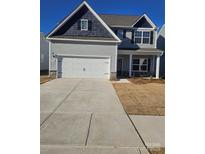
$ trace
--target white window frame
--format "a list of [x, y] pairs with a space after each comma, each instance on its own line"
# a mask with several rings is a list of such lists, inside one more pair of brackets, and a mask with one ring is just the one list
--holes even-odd
[[[151, 31], [143, 30], [135, 30], [134, 32], [134, 43], [137, 44], [150, 44], [151, 42]], [[137, 32], [142, 32], [142, 33], [141, 37], [136, 37], [135, 34]], [[147, 43], [143, 43], [143, 38], [149, 38], [149, 42]], [[143, 34], [145, 32], [149, 32], [149, 37], [144, 37]], [[137, 43], [135, 40], [137, 38], [141, 38], [141, 43]]]
[[[146, 58], [133, 58], [132, 61], [132, 71], [135, 72], [148, 72], [148, 60], [150, 59]], [[142, 60], [140, 59], [147, 60], [147, 64], [140, 64], [140, 60]], [[139, 70], [135, 70], [134, 71], [133, 66], [139, 66]], [[133, 61], [135, 60], [139, 60], [139, 64], [134, 64]], [[141, 70], [142, 65], [143, 66], [146, 66], [147, 69], [145, 70]]]
[[[142, 44], [150, 44], [151, 36], [151, 32], [149, 31], [143, 31], [142, 36]], [[149, 42], [147, 43], [143, 43], [143, 40], [144, 38], [149, 39]], [[145, 36], [147, 37], [144, 37], [144, 32], [148, 32], [149, 33], [149, 37]]]
[[[88, 31], [88, 19], [81, 19], [81, 31]], [[87, 22], [87, 28], [83, 28], [82, 24], [83, 22]]]
[[[137, 44], [142, 44], [142, 39], [143, 31], [139, 30], [135, 30], [137, 31], [134, 31], [134, 43]], [[141, 34], [142, 32], [141, 37], [137, 36], [136, 38], [136, 34], [137, 32], [141, 32]], [[141, 39], [141, 43], [137, 43], [135, 39], [138, 38], [139, 40], [139, 37]]]

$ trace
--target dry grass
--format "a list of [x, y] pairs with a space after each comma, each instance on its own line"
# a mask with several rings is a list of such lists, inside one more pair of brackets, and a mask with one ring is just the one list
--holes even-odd
[[113, 86], [115, 89], [126, 112], [131, 115], [154, 115], [159, 116], [165, 115], [165, 89], [164, 91], [165, 86], [163, 82], [164, 81], [154, 80], [152, 82], [148, 80], [144, 81], [140, 80], [130, 79], [131, 83], [125, 84], [127, 83], [113, 83]]
[[54, 79], [56, 79], [54, 77], [50, 77], [47, 75], [41, 75], [40, 78], [40, 84], [42, 84]]
[[164, 84], [165, 82], [165, 80], [159, 79], [145, 78], [147, 79], [143, 78], [138, 78], [140, 77], [136, 78], [132, 78], [128, 79], [129, 81], [135, 84], [142, 84], [155, 83], [159, 83]]
[[150, 148], [149, 151], [151, 154], [165, 154], [165, 148]]

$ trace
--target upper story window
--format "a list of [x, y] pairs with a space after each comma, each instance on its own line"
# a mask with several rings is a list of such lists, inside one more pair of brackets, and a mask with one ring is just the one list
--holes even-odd
[[143, 32], [143, 44], [150, 44], [150, 32]]
[[123, 30], [122, 29], [118, 29], [117, 37], [118, 36], [121, 40], [123, 37]]
[[134, 42], [138, 44], [150, 44], [151, 40], [151, 34], [150, 33], [152, 32], [148, 31], [135, 31], [134, 34]]
[[88, 20], [86, 19], [81, 19], [81, 30], [84, 31], [88, 31]]
[[125, 38], [126, 38], [126, 29], [118, 29], [114, 31], [117, 36], [122, 39]]

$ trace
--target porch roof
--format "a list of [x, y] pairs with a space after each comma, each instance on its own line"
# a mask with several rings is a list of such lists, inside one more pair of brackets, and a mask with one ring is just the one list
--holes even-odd
[[141, 48], [137, 49], [118, 49], [118, 54], [122, 54], [124, 55], [128, 54], [127, 55], [131, 54], [136, 55], [154, 55], [161, 56], [163, 55], [163, 51], [155, 48]]

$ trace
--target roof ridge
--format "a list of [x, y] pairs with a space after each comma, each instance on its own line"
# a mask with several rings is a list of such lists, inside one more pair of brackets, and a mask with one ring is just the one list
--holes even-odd
[[102, 13], [98, 13], [98, 15], [108, 15], [121, 16], [129, 16], [138, 17], [142, 15], [135, 15], [121, 14], [110, 14]]

